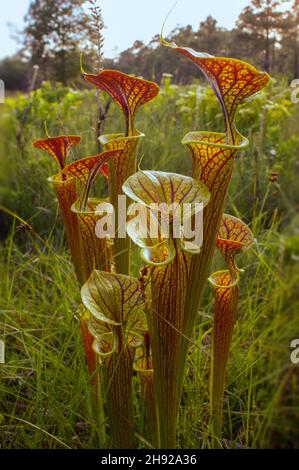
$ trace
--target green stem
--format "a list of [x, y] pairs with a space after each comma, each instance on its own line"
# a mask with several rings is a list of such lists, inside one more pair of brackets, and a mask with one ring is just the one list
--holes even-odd
[[[130, 239], [126, 233], [125, 221], [125, 217], [119, 218], [119, 201], [118, 196], [123, 194], [122, 187], [127, 178], [136, 172], [137, 164], [137, 153], [140, 140], [144, 135], [138, 132], [137, 135], [125, 136], [122, 134], [113, 134], [101, 136], [100, 140], [105, 150], [122, 149], [121, 157], [112, 158], [109, 163], [109, 173], [108, 177], [109, 195], [110, 203], [113, 205], [115, 213], [115, 222], [116, 232], [114, 242], [114, 255], [116, 273], [128, 275], [130, 272], [130, 251], [131, 243]], [[126, 206], [123, 210], [128, 208], [129, 200], [126, 198]]]
[[146, 439], [150, 442], [152, 446], [156, 448], [158, 444], [157, 427], [157, 416], [156, 405], [154, 397], [153, 376], [153, 368], [150, 347], [149, 333], [147, 332], [144, 336], [143, 355], [135, 364], [135, 369], [139, 377], [141, 386], [141, 394], [144, 410], [143, 416], [144, 420], [144, 424], [143, 428]]
[[[119, 174], [119, 170], [117, 167], [117, 162], [111, 161], [109, 164], [109, 193], [110, 203], [113, 205], [115, 213], [115, 224], [116, 230], [114, 242], [114, 259], [116, 271], [117, 273], [129, 275], [130, 271], [130, 253], [131, 241], [125, 231], [125, 227], [121, 227], [121, 220], [119, 217], [119, 204], [118, 197], [122, 192], [121, 188], [126, 178]], [[137, 164], [134, 164], [134, 168], [130, 169], [130, 174], [134, 173]], [[127, 200], [125, 210], [127, 210], [129, 204]], [[135, 161], [137, 156], [133, 155], [133, 157]], [[120, 234], [122, 230], [124, 233]]]
[[237, 316], [237, 310], [239, 295], [239, 288], [237, 285], [233, 287], [218, 287], [214, 288], [215, 296], [214, 320], [213, 325], [212, 350], [211, 372], [210, 381], [210, 406], [211, 424], [212, 446], [215, 448], [221, 448], [222, 434], [223, 404], [227, 363], [229, 356], [233, 332]]
[[132, 382], [133, 368], [134, 350], [126, 346], [122, 350], [112, 353], [108, 358], [104, 359], [103, 369], [104, 385], [106, 394], [107, 412], [110, 429], [110, 434], [112, 442], [112, 446], [117, 449], [133, 448], [134, 442], [134, 419], [132, 393]]
[[182, 365], [181, 353], [184, 313], [185, 296], [188, 272], [188, 262], [189, 256], [183, 253], [180, 248], [176, 246], [176, 257], [172, 263], [162, 268], [155, 267], [151, 268], [152, 309], [149, 320], [150, 337], [153, 357], [154, 379], [154, 394], [157, 407], [159, 436], [159, 448], [176, 448], [176, 431], [181, 390], [179, 381]]

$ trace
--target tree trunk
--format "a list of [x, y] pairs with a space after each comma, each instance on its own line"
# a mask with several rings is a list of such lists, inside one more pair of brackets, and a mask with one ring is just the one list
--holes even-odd
[[299, 55], [298, 51], [299, 45], [296, 45], [294, 51], [294, 78], [299, 78]]
[[267, 27], [266, 32], [266, 37], [265, 52], [264, 69], [265, 71], [269, 73], [270, 71], [270, 48], [269, 31]]

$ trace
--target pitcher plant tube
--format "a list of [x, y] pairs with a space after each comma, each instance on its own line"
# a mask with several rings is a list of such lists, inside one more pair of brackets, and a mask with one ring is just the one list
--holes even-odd
[[[51, 155], [59, 166], [60, 172], [48, 179], [54, 186], [56, 193], [61, 214], [62, 214], [65, 228], [74, 266], [78, 280], [81, 285], [86, 281], [94, 266], [88, 268], [87, 264], [90, 258], [86, 254], [84, 240], [82, 240], [82, 231], [79, 218], [72, 210], [73, 205], [77, 203], [78, 199], [78, 191], [76, 179], [78, 176], [74, 170], [76, 168], [80, 174], [82, 183], [87, 183], [90, 171], [99, 160], [99, 156], [89, 157], [80, 161], [85, 163], [72, 163], [67, 166], [67, 159], [69, 150], [80, 142], [80, 136], [65, 136], [52, 137], [34, 142], [34, 147], [44, 151]], [[88, 313], [79, 308], [80, 326], [82, 339], [88, 370], [91, 377], [92, 387], [96, 408], [98, 408], [98, 380], [95, 374], [97, 366], [96, 357], [92, 349], [92, 338], [87, 328]], [[85, 188], [82, 199], [84, 201]]]
[[[204, 73], [218, 100], [223, 114], [225, 133], [219, 133], [204, 131], [188, 133], [181, 142], [188, 147], [191, 152], [193, 168], [192, 176], [205, 184], [210, 191], [211, 199], [209, 204], [204, 211], [204, 222], [203, 245], [199, 254], [195, 255], [192, 259], [189, 272], [190, 281], [188, 285], [186, 299], [186, 322], [185, 329], [187, 339], [192, 336], [195, 320], [200, 307], [202, 293], [208, 277], [222, 216], [224, 210], [228, 186], [233, 172], [234, 162], [237, 152], [248, 145], [248, 139], [242, 136], [236, 128], [235, 121], [238, 106], [265, 87], [268, 83], [270, 78], [266, 72], [259, 71], [250, 64], [237, 59], [222, 57], [215, 57], [205, 53], [195, 51], [189, 48], [179, 47], [174, 43], [170, 43], [162, 39], [163, 44], [175, 51], [189, 58]], [[188, 347], [188, 340], [183, 343], [183, 356], [187, 357]]]
[[[183, 230], [177, 232], [177, 239], [174, 235], [174, 211], [169, 211], [169, 207], [177, 209], [181, 221], [184, 204], [193, 206], [193, 210], [189, 211], [189, 217], [195, 214], [197, 203], [201, 208], [209, 202], [209, 192], [204, 184], [189, 177], [176, 174], [153, 171], [141, 171], [128, 178], [123, 187], [123, 192], [135, 202], [131, 207], [130, 214], [137, 207], [143, 206], [149, 217], [153, 215], [153, 207], [160, 208], [160, 229], [156, 237], [152, 237], [140, 224], [136, 224], [134, 218], [128, 222], [128, 233], [132, 239], [141, 249], [141, 256], [148, 266], [151, 290], [152, 303], [148, 315], [148, 322], [153, 359], [154, 379], [154, 394], [157, 408], [158, 430], [158, 443], [160, 448], [174, 448], [176, 444], [176, 431], [180, 394], [178, 379], [182, 365], [181, 350], [182, 338], [185, 334], [184, 328], [185, 302], [186, 289], [188, 281], [188, 272], [191, 256], [195, 249], [191, 241], [185, 240]], [[169, 238], [163, 237], [162, 224], [161, 220], [167, 216], [169, 223]]]
[[221, 224], [217, 240], [217, 247], [222, 255], [227, 265], [227, 270], [215, 272], [209, 279], [213, 287], [215, 300], [214, 311], [212, 342], [212, 351], [210, 385], [210, 408], [212, 431], [212, 443], [213, 447], [222, 447], [222, 430], [223, 402], [226, 372], [233, 332], [237, 317], [237, 312], [239, 297], [239, 275], [240, 271], [236, 265], [235, 260], [235, 256], [240, 252], [248, 250], [252, 245], [254, 240], [251, 232], [248, 226], [238, 218], [225, 214], [222, 218]]
[[83, 282], [81, 269], [82, 263], [81, 253], [77, 246], [80, 244], [80, 232], [78, 222], [76, 216], [69, 210], [78, 197], [77, 188], [75, 179], [62, 173], [67, 163], [68, 156], [70, 149], [76, 146], [80, 143], [81, 137], [74, 135], [61, 135], [63, 136], [51, 137], [33, 142], [34, 147], [47, 153], [55, 160], [59, 168], [59, 172], [56, 176], [49, 177], [48, 181], [53, 185], [55, 190], [61, 215], [62, 215], [68, 243], [77, 277], [79, 282]]

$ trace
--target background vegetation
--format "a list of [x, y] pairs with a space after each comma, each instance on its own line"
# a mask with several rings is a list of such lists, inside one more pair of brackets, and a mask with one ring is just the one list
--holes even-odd
[[[0, 448], [88, 448], [105, 446], [104, 437], [98, 433], [92, 409], [88, 375], [85, 367], [76, 313], [80, 298], [53, 192], [47, 183], [47, 177], [55, 171], [51, 161], [33, 150], [32, 141], [43, 136], [45, 120], [51, 134], [64, 133], [82, 134], [82, 142], [73, 158], [92, 154], [98, 151], [97, 133], [122, 130], [118, 110], [104, 96], [96, 97], [94, 90], [84, 88], [78, 77], [60, 76], [62, 64], [52, 55], [44, 62], [47, 69], [32, 79], [32, 65], [38, 61], [32, 54], [31, 65], [18, 58], [6, 59], [0, 72], [11, 73], [8, 62], [30, 78], [26, 92], [15, 92], [8, 97], [0, 115], [0, 204], [23, 220], [16, 219], [4, 211], [0, 212], [0, 336], [6, 342], [6, 363], [0, 366]], [[286, 40], [292, 29], [279, 27], [282, 16], [275, 16], [277, 2], [254, 2], [243, 12], [234, 31], [224, 31], [210, 17], [195, 33], [189, 26], [173, 33], [172, 37], [182, 44], [213, 53], [242, 57], [269, 70], [275, 77], [267, 91], [240, 109], [238, 127], [250, 140], [249, 148], [239, 153], [225, 211], [243, 219], [252, 229], [256, 240], [255, 248], [243, 257], [244, 276], [239, 313], [228, 371], [224, 421], [227, 447], [299, 447], [299, 367], [290, 363], [290, 342], [299, 335], [298, 267], [299, 247], [298, 186], [299, 106], [290, 101], [289, 79], [296, 76], [295, 58], [299, 48]], [[193, 66], [155, 44], [156, 39], [149, 45], [136, 44], [117, 59], [111, 66], [161, 81], [162, 89], [160, 96], [139, 114], [139, 126], [146, 134], [140, 153], [142, 167], [190, 174], [190, 157], [180, 142], [186, 132], [192, 130], [222, 130], [222, 117], [212, 92], [203, 85]], [[181, 409], [180, 447], [208, 447], [209, 424], [208, 419], [208, 372], [211, 335], [210, 328], [213, 311], [211, 288], [207, 287], [191, 349]], [[268, 38], [264, 28], [250, 29], [249, 24], [257, 25], [258, 4], [264, 5], [264, 17], [272, 25]], [[139, 384], [135, 376], [135, 413], [139, 415]], [[293, 9], [283, 16], [283, 21], [291, 21]], [[147, 447], [141, 435], [137, 434], [140, 447]], [[98, 45], [93, 37], [91, 42], [94, 53]], [[99, 179], [98, 192], [106, 191]], [[70, 3], [47, 1], [47, 5]], [[174, 78], [162, 74], [171, 71]], [[140, 262], [136, 256], [136, 274]], [[12, 89], [19, 89], [8, 79]], [[21, 77], [18, 71], [10, 77]]]

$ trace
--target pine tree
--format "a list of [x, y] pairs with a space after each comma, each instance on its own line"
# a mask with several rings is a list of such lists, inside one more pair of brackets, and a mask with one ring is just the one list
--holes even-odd
[[281, 47], [282, 45], [281, 61], [287, 62], [291, 73], [291, 78], [299, 78], [299, 0], [294, 0], [292, 7], [286, 14], [281, 33]]
[[247, 33], [250, 41], [259, 45], [259, 49], [263, 52], [263, 68], [270, 73], [274, 60], [274, 55], [276, 43], [277, 43], [284, 19], [284, 13], [279, 8], [281, 5], [282, 1], [274, 0], [252, 0], [250, 5], [242, 11], [237, 22], [238, 32]]
[[27, 24], [24, 31], [24, 46], [25, 54], [30, 56], [31, 62], [35, 64], [40, 65], [43, 72], [44, 78], [54, 78], [64, 84], [75, 75], [79, 73], [79, 52], [83, 50], [87, 51], [91, 51], [92, 47], [91, 30], [91, 24], [89, 16], [83, 7], [85, 0], [33, 0], [29, 8], [27, 15], [25, 19]]

